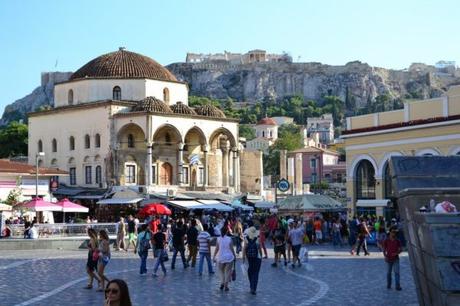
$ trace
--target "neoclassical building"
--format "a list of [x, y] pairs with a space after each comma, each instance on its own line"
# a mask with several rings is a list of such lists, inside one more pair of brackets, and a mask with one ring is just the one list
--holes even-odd
[[112, 185], [131, 185], [146, 186], [150, 190], [176, 188], [219, 191], [238, 190], [240, 173], [239, 166], [238, 120], [226, 118], [222, 110], [210, 105], [193, 108], [188, 106], [188, 85], [178, 81], [172, 73], [152, 59], [120, 48], [118, 51], [106, 54], [93, 59], [75, 72], [68, 81], [56, 84], [54, 90], [54, 109], [29, 113], [29, 163], [34, 165], [37, 152], [45, 152], [45, 156], [40, 159], [40, 165], [69, 171], [69, 177], [60, 181], [66, 185], [86, 187], [106, 187]]
[[453, 86], [448, 91], [446, 95], [442, 97], [426, 100], [408, 102], [404, 104], [404, 109], [352, 117], [347, 118], [347, 129], [343, 132], [341, 137], [344, 141], [344, 145], [346, 152], [347, 174], [347, 188], [348, 206], [350, 215], [357, 213], [366, 213], [389, 216], [395, 210], [397, 203], [392, 189], [389, 165], [388, 161], [393, 156], [437, 156], [460, 155], [460, 86]]

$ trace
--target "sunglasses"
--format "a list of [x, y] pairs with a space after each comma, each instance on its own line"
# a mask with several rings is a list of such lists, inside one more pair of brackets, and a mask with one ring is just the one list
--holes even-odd
[[109, 289], [111, 288], [105, 290], [105, 292], [106, 294], [111, 293], [116, 294], [120, 291], [117, 289]]

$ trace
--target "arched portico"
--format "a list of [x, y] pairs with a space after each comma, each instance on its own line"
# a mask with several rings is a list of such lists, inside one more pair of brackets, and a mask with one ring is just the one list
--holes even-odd
[[144, 172], [146, 156], [145, 154], [147, 147], [145, 140], [146, 139], [146, 135], [142, 127], [134, 123], [128, 123], [120, 128], [117, 134], [117, 148], [116, 152], [117, 176], [120, 185], [145, 185], [145, 170]]
[[189, 185], [193, 190], [194, 188], [207, 185], [208, 159], [207, 141], [205, 135], [201, 129], [195, 126], [188, 130], [184, 138], [184, 158], [185, 162], [183, 168], [183, 183]]

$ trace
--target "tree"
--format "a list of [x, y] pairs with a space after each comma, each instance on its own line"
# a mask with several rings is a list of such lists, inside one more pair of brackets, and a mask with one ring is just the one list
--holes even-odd
[[275, 175], [279, 174], [280, 154], [280, 150], [285, 150], [290, 151], [304, 147], [303, 146], [303, 138], [301, 134], [298, 126], [294, 124], [289, 124], [287, 125], [283, 125], [279, 128], [278, 133], [278, 138], [273, 146], [269, 150], [269, 154], [264, 157], [264, 173], [268, 175]]
[[247, 141], [254, 139], [256, 137], [255, 132], [255, 130], [250, 126], [246, 124], [240, 124], [239, 127], [239, 136], [242, 137], [246, 138]]
[[27, 155], [28, 147], [28, 129], [27, 125], [13, 121], [6, 127], [0, 130], [0, 158], [22, 155]]

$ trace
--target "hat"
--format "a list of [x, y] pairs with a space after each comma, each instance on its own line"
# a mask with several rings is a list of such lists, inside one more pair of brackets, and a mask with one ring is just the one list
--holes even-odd
[[289, 224], [294, 222], [295, 221], [291, 218], [286, 222]]
[[392, 222], [396, 222], [397, 221], [396, 218], [392, 218], [391, 220]]
[[247, 233], [248, 238], [252, 240], [253, 239], [258, 237], [259, 236], [259, 232], [254, 226], [250, 226], [252, 227], [248, 228]]

